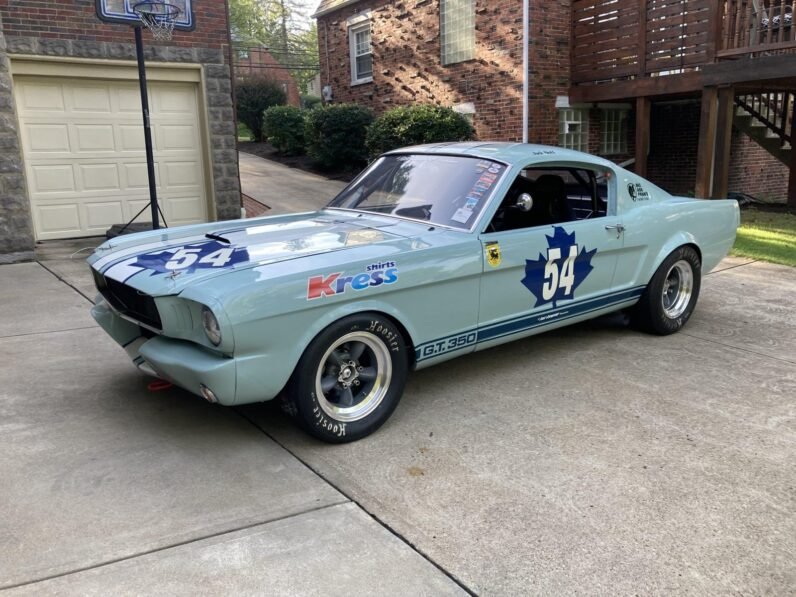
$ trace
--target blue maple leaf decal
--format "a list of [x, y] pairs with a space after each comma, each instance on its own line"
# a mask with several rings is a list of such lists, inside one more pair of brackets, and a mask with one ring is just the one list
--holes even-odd
[[137, 256], [136, 260], [131, 265], [159, 273], [170, 273], [176, 271], [190, 273], [200, 269], [218, 269], [230, 267], [249, 260], [248, 250], [244, 247], [236, 247], [213, 240], [155, 251]]
[[548, 246], [547, 256], [540, 254], [538, 260], [526, 260], [525, 275], [521, 282], [536, 298], [535, 308], [551, 302], [554, 308], [558, 301], [573, 299], [575, 290], [593, 269], [591, 261], [597, 250], [586, 251], [585, 247], [579, 247], [576, 241], [575, 232], [568, 234], [563, 227], [555, 226], [553, 236], [546, 235]]

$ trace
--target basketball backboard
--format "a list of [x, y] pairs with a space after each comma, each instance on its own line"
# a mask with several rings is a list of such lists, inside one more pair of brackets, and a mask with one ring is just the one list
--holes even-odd
[[[96, 11], [99, 19], [106, 22], [127, 24], [132, 25], [141, 24], [140, 18], [133, 9], [136, 4], [142, 0], [96, 0]], [[184, 31], [190, 31], [194, 29], [195, 25], [192, 0], [163, 0], [176, 7], [181, 11], [176, 19], [174, 29]]]

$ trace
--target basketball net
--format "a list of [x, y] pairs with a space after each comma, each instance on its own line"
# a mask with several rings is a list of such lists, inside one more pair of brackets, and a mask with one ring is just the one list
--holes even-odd
[[177, 17], [181, 11], [174, 5], [164, 2], [142, 2], [135, 5], [133, 9], [138, 15], [141, 21], [151, 32], [154, 39], [160, 41], [166, 41], [171, 40]]

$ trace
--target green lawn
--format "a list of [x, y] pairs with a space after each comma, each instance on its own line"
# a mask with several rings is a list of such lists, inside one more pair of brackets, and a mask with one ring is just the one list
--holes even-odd
[[252, 141], [252, 134], [249, 128], [243, 123], [239, 122], [237, 126], [238, 141]]
[[753, 209], [749, 209], [741, 211], [741, 225], [738, 230], [736, 242], [730, 254], [796, 267], [796, 215], [779, 212], [760, 211]]

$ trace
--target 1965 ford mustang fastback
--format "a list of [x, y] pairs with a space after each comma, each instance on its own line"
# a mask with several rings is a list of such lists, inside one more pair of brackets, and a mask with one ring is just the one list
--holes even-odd
[[685, 325], [696, 305], [702, 274], [716, 266], [733, 244], [739, 217], [736, 201], [677, 198], [642, 178], [598, 157], [552, 147], [501, 143], [468, 143], [422, 146], [395, 151], [380, 157], [321, 211], [205, 224], [118, 237], [103, 243], [89, 259], [99, 292], [92, 315], [142, 370], [225, 406], [281, 398], [287, 411], [309, 432], [328, 442], [352, 441], [373, 432], [390, 416], [402, 395], [408, 371], [617, 310], [627, 310], [633, 325], [656, 334], [670, 334]]

